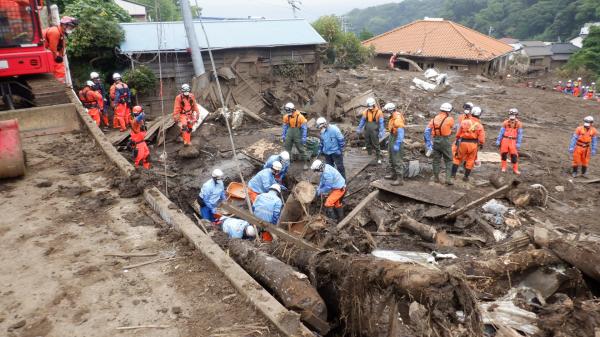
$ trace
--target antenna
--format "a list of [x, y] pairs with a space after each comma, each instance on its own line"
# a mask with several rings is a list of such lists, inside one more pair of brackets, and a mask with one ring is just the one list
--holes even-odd
[[293, 11], [294, 18], [298, 18], [297, 17], [296, 11], [300, 11], [301, 10], [299, 6], [300, 5], [302, 5], [302, 2], [299, 0], [287, 0], [288, 4], [292, 7], [292, 11]]

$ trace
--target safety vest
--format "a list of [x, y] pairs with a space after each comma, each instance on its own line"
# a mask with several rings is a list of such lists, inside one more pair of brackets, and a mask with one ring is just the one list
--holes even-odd
[[79, 98], [83, 105], [85, 107], [89, 109], [98, 107], [98, 105], [93, 89], [92, 91], [89, 87], [85, 87], [85, 88], [79, 91]]
[[[123, 90], [122, 92], [121, 90], [121, 94], [119, 97], [119, 102], [117, 103], [123, 103], [127, 102], [127, 99], [129, 95], [129, 90]], [[115, 98], [116, 96], [116, 90], [123, 89], [128, 89], [128, 85], [126, 83], [120, 82], [115, 85]]]
[[286, 114], [283, 119], [284, 124], [288, 124], [290, 128], [299, 128], [303, 126], [306, 122], [306, 118], [299, 112], [297, 110], [290, 114]]
[[59, 36], [59, 40], [57, 44], [57, 51], [59, 54], [64, 55], [65, 43], [64, 33], [62, 32], [60, 27], [56, 26], [52, 27], [50, 27], [46, 29], [43, 33], [44, 33], [44, 44], [45, 48], [49, 49], [49, 44], [48, 33], [51, 29], [55, 29], [58, 30]]
[[512, 120], [509, 119], [504, 121], [503, 126], [504, 130], [503, 138], [509, 139], [516, 140], [518, 136], [518, 130], [523, 127], [521, 123], [518, 119]]
[[596, 128], [590, 126], [587, 130], [584, 126], [579, 126], [576, 130], [575, 134], [578, 136], [576, 145], [578, 146], [586, 148], [590, 146], [593, 137], [597, 136], [597, 132]]
[[182, 113], [187, 114], [188, 114], [193, 111], [194, 106], [195, 108], [195, 102], [194, 97], [191, 93], [188, 97], [183, 94], [179, 94], [180, 98], [179, 100]]
[[388, 126], [388, 130], [391, 134], [396, 135], [398, 129], [406, 127], [405, 126], [405, 120], [404, 115], [397, 111], [393, 113], [389, 121]]
[[374, 109], [367, 109], [363, 111], [362, 116], [365, 118], [366, 122], [372, 123], [373, 122], [378, 122], [380, 118], [382, 118], [383, 115], [381, 111], [377, 108], [372, 108]]
[[448, 115], [450, 114], [443, 112], [437, 115], [431, 120], [430, 124], [432, 129], [433, 129], [433, 133], [434, 137], [445, 137], [449, 136], [452, 132], [453, 122], [453, 118]]
[[478, 133], [481, 129], [481, 124], [477, 121], [473, 119], [467, 118], [466, 118], [461, 122], [460, 127], [460, 135], [461, 139], [478, 139]]

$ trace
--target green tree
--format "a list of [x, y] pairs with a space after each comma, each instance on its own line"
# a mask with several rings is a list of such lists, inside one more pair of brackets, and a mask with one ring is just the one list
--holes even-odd
[[152, 70], [145, 66], [141, 65], [132, 70], [128, 70], [123, 73], [123, 79], [128, 85], [131, 89], [133, 95], [148, 95], [153, 93], [156, 87], [157, 79], [155, 75]]
[[583, 45], [581, 49], [571, 57], [565, 68], [572, 73], [584, 72], [585, 71], [590, 71], [594, 73], [596, 77], [600, 76], [600, 58], [600, 27], [591, 27], [590, 33], [583, 41]]
[[158, 12], [156, 9], [156, 0], [136, 0], [135, 2], [146, 6], [148, 15], [149, 15], [152, 21], [177, 21], [181, 20], [181, 13], [180, 9], [176, 0], [158, 0]]
[[365, 62], [371, 54], [371, 50], [361, 45], [359, 38], [354, 33], [348, 32], [342, 32], [340, 23], [336, 16], [331, 15], [329, 16], [323, 16], [316, 20], [312, 25], [327, 42], [328, 46], [325, 52], [325, 63], [332, 64], [343, 67], [354, 67]]
[[373, 37], [374, 35], [374, 34], [367, 30], [366, 27], [362, 27], [364, 28], [360, 31], [358, 36], [361, 41], [364, 41], [369, 39]]

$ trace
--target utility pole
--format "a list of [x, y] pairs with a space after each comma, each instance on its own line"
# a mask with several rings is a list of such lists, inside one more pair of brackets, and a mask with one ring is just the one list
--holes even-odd
[[194, 70], [195, 78], [205, 73], [204, 63], [203, 62], [199, 44], [195, 32], [189, 0], [180, 0], [184, 25], [188, 41], [188, 44], [191, 50], [192, 61]]
[[299, 0], [288, 0], [288, 4], [292, 7], [293, 13], [294, 18], [297, 18], [297, 14], [296, 12], [297, 10], [300, 11], [300, 9], [301, 8], [297, 7], [303, 3]]

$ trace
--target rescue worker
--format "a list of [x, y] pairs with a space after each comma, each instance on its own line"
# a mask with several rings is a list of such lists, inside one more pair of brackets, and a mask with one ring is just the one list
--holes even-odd
[[578, 168], [581, 167], [581, 175], [585, 177], [591, 156], [596, 155], [598, 138], [598, 133], [596, 128], [592, 126], [594, 120], [592, 116], [588, 116], [584, 118], [582, 126], [577, 127], [571, 139], [569, 147], [569, 153], [572, 154], [572, 176], [576, 177], [578, 173]]
[[131, 94], [128, 85], [122, 81], [122, 76], [118, 73], [113, 73], [114, 87], [114, 95], [112, 91], [113, 87], [111, 87], [111, 96], [115, 96], [112, 102], [112, 106], [114, 110], [113, 125], [114, 128], [119, 128], [122, 133], [127, 129], [130, 119]]
[[281, 194], [281, 188], [279, 184], [273, 184], [269, 189], [268, 193], [263, 193], [257, 196], [256, 200], [253, 205], [253, 212], [255, 216], [264, 221], [275, 225], [278, 223], [281, 211], [283, 204], [280, 194]]
[[149, 160], [150, 152], [145, 140], [146, 132], [145, 130], [141, 130], [137, 131], [132, 129], [130, 132], [130, 146], [132, 149], [132, 155], [134, 162], [136, 168], [142, 165], [144, 169], [150, 169], [150, 164]]
[[183, 84], [181, 88], [181, 93], [175, 97], [173, 112], [173, 117], [180, 129], [181, 135], [184, 145], [191, 145], [191, 133], [194, 125], [198, 119], [199, 109], [195, 98], [191, 91], [189, 84]]
[[454, 125], [454, 118], [450, 115], [453, 109], [452, 105], [449, 103], [443, 103], [440, 108], [440, 112], [432, 119], [430, 121], [426, 129], [425, 128], [424, 138], [428, 154], [433, 154], [433, 173], [435, 181], [439, 183], [440, 179], [439, 177], [441, 161], [443, 157], [446, 169], [446, 184], [451, 185], [454, 183], [451, 179], [451, 169], [453, 164], [452, 160], [452, 145], [450, 139]]
[[594, 91], [595, 93], [596, 89], [596, 83], [594, 82], [593, 81], [590, 85], [590, 90]]
[[375, 151], [377, 163], [381, 165], [381, 154], [379, 141], [384, 135], [384, 116], [380, 109], [376, 106], [376, 102], [374, 98], [371, 97], [366, 100], [367, 109], [362, 112], [362, 116], [359, 125], [357, 129], [357, 133], [360, 134], [364, 131], [364, 135], [368, 154], [371, 155], [373, 151]]
[[229, 238], [234, 239], [254, 239], [256, 236], [256, 231], [254, 227], [246, 221], [240, 219], [229, 217], [222, 217], [222, 228], [223, 232], [227, 234]]
[[282, 168], [280, 172], [274, 178], [281, 184], [283, 184], [283, 180], [289, 168], [290, 161], [290, 157], [289, 152], [283, 151], [279, 154], [271, 155], [264, 164], [263, 169], [271, 168], [274, 162], [278, 161], [282, 164]]
[[585, 100], [593, 100], [594, 98], [594, 91], [592, 86], [590, 86], [589, 90], [587, 92], [584, 97]]
[[580, 77], [578, 77], [577, 81], [574, 83], [581, 88], [583, 84], [582, 78]]
[[[461, 122], [456, 135], [456, 149], [454, 153], [452, 170], [451, 173], [452, 178], [455, 178], [459, 167], [463, 161], [465, 164], [465, 173], [463, 179], [464, 181], [468, 181], [476, 160], [478, 151], [485, 143], [485, 132], [483, 127], [478, 118], [472, 118], [466, 118]], [[481, 111], [481, 107], [473, 107], [470, 113], [480, 115]]]
[[323, 154], [325, 158], [325, 163], [326, 163], [336, 168], [345, 179], [345, 171], [343, 159], [343, 154], [345, 146], [345, 141], [344, 136], [340, 130], [336, 125], [329, 124], [325, 118], [319, 117], [317, 120], [316, 125], [320, 132], [320, 144], [319, 155]]
[[109, 107], [107, 96], [108, 98], [108, 94], [102, 82], [98, 73], [96, 72], [90, 72], [90, 79], [94, 84], [94, 90], [98, 92], [103, 97], [104, 106], [101, 112], [101, 120], [105, 127], [110, 127], [109, 116], [108, 111], [109, 111], [108, 107]]
[[44, 43], [45, 48], [51, 51], [54, 59], [53, 70], [54, 75], [60, 82], [65, 83], [65, 67], [63, 61], [67, 46], [67, 38], [79, 24], [79, 20], [69, 16], [65, 16], [60, 19], [60, 23], [58, 26], [54, 26], [47, 28], [43, 31]]
[[96, 123], [99, 128], [100, 125], [100, 114], [104, 107], [104, 103], [101, 94], [93, 90], [94, 84], [92, 81], [88, 80], [85, 85], [83, 89], [79, 91], [78, 95], [81, 102], [86, 109], [89, 115]]
[[403, 153], [403, 145], [404, 135], [405, 119], [403, 115], [396, 110], [396, 105], [392, 103], [387, 103], [384, 107], [384, 111], [390, 113], [390, 118], [388, 124], [388, 132], [391, 134], [388, 142], [388, 149], [390, 170], [391, 172], [387, 175], [383, 179], [394, 180], [391, 184], [393, 186], [403, 185], [404, 174]]
[[305, 150], [305, 146], [307, 138], [307, 133], [308, 131], [306, 118], [296, 109], [293, 103], [289, 102], [284, 107], [283, 125], [282, 140], [284, 143], [284, 147], [287, 152], [292, 153], [293, 146], [295, 146], [299, 153], [302, 161], [304, 162], [304, 170], [308, 169], [307, 161], [309, 160]]
[[563, 93], [562, 92], [564, 91], [564, 87], [562, 81], [559, 80], [557, 84], [554, 89], [555, 89], [555, 91]]
[[132, 110], [131, 123], [130, 121], [131, 126], [131, 130], [137, 132], [146, 131], [145, 120], [145, 114], [143, 108], [140, 106], [134, 106]]
[[579, 84], [579, 82], [575, 82], [573, 90], [573, 96], [576, 97], [580, 97], [581, 95], [581, 88]]
[[254, 203], [257, 197], [261, 193], [267, 193], [272, 185], [277, 183], [275, 177], [279, 174], [282, 169], [282, 165], [279, 161], [274, 161], [271, 168], [267, 168], [263, 169], [256, 174], [248, 183], [247, 191], [249, 196], [252, 203]]
[[316, 192], [317, 196], [325, 197], [324, 207], [328, 216], [333, 219], [339, 221], [344, 218], [344, 214], [342, 202], [342, 199], [346, 192], [346, 182], [344, 178], [333, 166], [324, 163], [320, 160], [317, 159], [312, 163], [311, 168], [312, 171], [321, 173], [319, 185]]
[[568, 94], [572, 95], [573, 93], [573, 85], [572, 80], [568, 80], [568, 81], [565, 87], [563, 92], [566, 94]]
[[518, 166], [518, 160], [520, 147], [522, 142], [523, 135], [522, 124], [518, 117], [519, 111], [515, 108], [511, 108], [509, 111], [509, 118], [503, 122], [503, 123], [496, 141], [496, 146], [499, 147], [501, 158], [501, 171], [506, 173], [508, 155], [510, 155], [511, 162], [513, 166], [513, 173], [520, 176], [520, 172]]
[[396, 68], [396, 64], [397, 58], [399, 55], [398, 53], [393, 53], [389, 60], [388, 65], [390, 69], [394, 69]]
[[217, 208], [221, 202], [226, 201], [225, 190], [223, 180], [223, 172], [219, 169], [214, 169], [211, 175], [211, 179], [207, 180], [201, 187], [197, 200], [200, 207], [200, 213], [202, 218], [214, 223], [218, 222], [214, 215], [217, 213]]

